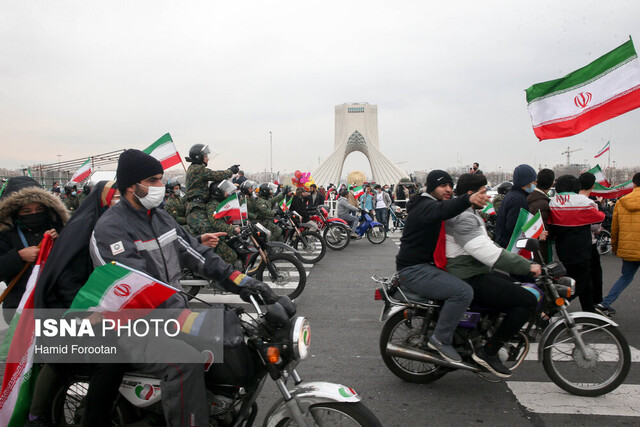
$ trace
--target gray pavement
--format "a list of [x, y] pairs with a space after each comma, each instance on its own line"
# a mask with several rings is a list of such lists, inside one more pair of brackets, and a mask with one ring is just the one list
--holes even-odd
[[[548, 379], [541, 364], [534, 360], [525, 361], [508, 382], [489, 383], [469, 372], [452, 372], [434, 383], [424, 385], [407, 383], [394, 376], [385, 366], [380, 356], [378, 339], [382, 325], [378, 320], [383, 303], [374, 300], [375, 285], [370, 278], [373, 274], [388, 275], [394, 273], [399, 233], [394, 233], [381, 245], [373, 245], [365, 239], [354, 242], [344, 251], [329, 251], [321, 262], [307, 268], [309, 274], [306, 288], [297, 301], [298, 314], [309, 318], [311, 325], [311, 356], [297, 368], [304, 380], [336, 382], [352, 387], [362, 396], [363, 401], [378, 417], [384, 426], [469, 425], [483, 424], [496, 425], [589, 425], [640, 424], [640, 405], [637, 400], [640, 395], [640, 375], [635, 362], [624, 385], [609, 395], [597, 398], [577, 398], [562, 391]], [[615, 305], [618, 313], [615, 317], [631, 346], [640, 350], [640, 331], [636, 328], [640, 278], [638, 276]], [[620, 260], [612, 255], [602, 257], [606, 293], [620, 273]], [[269, 407], [280, 396], [272, 381], [268, 380], [259, 401], [259, 423]], [[219, 298], [211, 295], [205, 298], [212, 301]], [[636, 350], [636, 363], [640, 360]]]

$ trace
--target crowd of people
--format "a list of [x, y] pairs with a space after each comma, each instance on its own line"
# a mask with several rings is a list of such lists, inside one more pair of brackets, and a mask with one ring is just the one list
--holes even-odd
[[[266, 226], [278, 240], [282, 230], [274, 224], [275, 211], [281, 206], [296, 212], [304, 223], [315, 209], [335, 199], [338, 217], [344, 219], [355, 233], [361, 213], [367, 213], [388, 228], [392, 202], [408, 211], [396, 263], [401, 285], [418, 294], [444, 302], [436, 327], [427, 344], [449, 361], [462, 360], [451, 344], [454, 330], [467, 307], [473, 303], [506, 312], [504, 320], [488, 342], [474, 354], [474, 360], [499, 377], [507, 378], [511, 373], [496, 356], [504, 343], [528, 320], [538, 304], [534, 295], [514, 282], [541, 274], [540, 263], [559, 259], [576, 282], [576, 293], [583, 310], [610, 316], [615, 313], [612, 305], [632, 280], [640, 264], [640, 172], [633, 177], [634, 191], [618, 200], [610, 213], [599, 199], [590, 196], [596, 178], [589, 173], [556, 177], [551, 169], [537, 171], [526, 163], [515, 168], [512, 183], [498, 187], [500, 194], [492, 201], [496, 211], [494, 235], [490, 236], [480, 211], [490, 200], [487, 191], [488, 182], [477, 164], [457, 180], [454, 192], [454, 179], [442, 169], [429, 172], [425, 186], [401, 183], [394, 188], [387, 185], [365, 185], [357, 198], [353, 186], [299, 187], [254, 182], [246, 178], [238, 165], [215, 171], [208, 167], [208, 146], [199, 143], [190, 149], [185, 185], [173, 179], [163, 184], [163, 166], [154, 158], [138, 150], [124, 150], [118, 161], [117, 180], [97, 183], [93, 189], [86, 184], [79, 195], [76, 186], [60, 187], [56, 182], [52, 190], [46, 190], [30, 177], [10, 178], [0, 199], [0, 280], [10, 284], [3, 301], [3, 315], [8, 324], [18, 307], [45, 234], [57, 241], [35, 292], [35, 308], [67, 308], [94, 268], [116, 260], [179, 288], [183, 266], [199, 275], [216, 281], [231, 292], [239, 293], [242, 289], [261, 294], [267, 301], [276, 297], [267, 285], [241, 273], [236, 267], [237, 256], [224, 239], [242, 231], [236, 219], [215, 215], [221, 203], [238, 191], [249, 218]], [[136, 367], [162, 378], [164, 414], [168, 423], [174, 425], [207, 419], [203, 374], [197, 366], [157, 364]], [[100, 365], [94, 369], [85, 412], [92, 425], [104, 425], [119, 384], [123, 368]], [[534, 213], [540, 212], [546, 231], [540, 236], [542, 251], [529, 260], [507, 249], [521, 209]], [[611, 219], [612, 251], [622, 259], [622, 276], [603, 298], [602, 270], [593, 237], [607, 217]], [[43, 425], [51, 385], [65, 379], [66, 370], [48, 366], [39, 377], [28, 421], [32, 425]], [[162, 304], [166, 307], [187, 308], [187, 298], [178, 293]], [[185, 342], [181, 351], [196, 351]], [[192, 384], [187, 390], [180, 386], [186, 379]], [[122, 341], [124, 349], [136, 344]], [[556, 196], [548, 196], [554, 186]]]
[[[565, 175], [556, 178], [551, 169], [537, 171], [525, 163], [515, 168], [512, 183], [501, 184], [493, 205], [496, 212], [493, 237], [487, 232], [486, 217], [480, 212], [491, 199], [487, 194], [487, 180], [475, 163], [473, 169], [459, 177], [455, 189], [452, 177], [443, 170], [430, 171], [425, 191], [414, 196], [407, 203], [407, 217], [396, 262], [400, 285], [419, 295], [444, 302], [436, 327], [427, 344], [448, 361], [459, 362], [461, 358], [452, 345], [453, 333], [467, 307], [472, 304], [499, 310], [506, 314], [500, 326], [488, 342], [473, 355], [474, 360], [498, 377], [507, 378], [512, 374], [497, 356], [499, 349], [531, 316], [537, 305], [536, 295], [515, 283], [528, 281], [541, 273], [541, 262], [548, 263], [556, 259], [562, 262], [569, 276], [576, 281], [576, 291], [572, 298], [579, 298], [582, 310], [610, 316], [616, 312], [611, 306], [632, 280], [640, 264], [640, 172], [633, 177], [634, 191], [618, 200], [611, 214], [602, 199], [590, 196], [596, 181], [594, 174], [586, 172], [579, 176]], [[522, 210], [541, 215], [545, 231], [539, 236], [542, 251], [528, 259], [508, 249]], [[595, 239], [607, 217], [611, 218], [611, 241], [613, 253], [622, 259], [622, 275], [603, 298], [602, 269]], [[549, 196], [552, 186], [556, 190], [553, 197]]]

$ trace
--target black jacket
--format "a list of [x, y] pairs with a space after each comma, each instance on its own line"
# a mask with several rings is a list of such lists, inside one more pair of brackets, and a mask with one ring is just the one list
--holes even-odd
[[433, 255], [439, 236], [442, 221], [455, 217], [471, 206], [468, 193], [458, 198], [440, 202], [426, 193], [423, 194], [413, 197], [407, 205], [408, 214], [403, 231], [399, 253], [396, 257], [396, 269], [399, 271], [409, 266], [433, 262]]
[[495, 242], [505, 249], [508, 245], [514, 230], [521, 209], [528, 211], [527, 197], [529, 193], [518, 187], [513, 187], [507, 194], [503, 200], [497, 213], [495, 232]]
[[302, 197], [298, 196], [294, 196], [291, 203], [290, 210], [297, 213], [302, 216], [302, 222], [306, 222], [309, 221], [309, 215], [307, 211], [307, 205], [305, 201]]
[[323, 195], [318, 192], [316, 192], [316, 198], [314, 202], [313, 199], [313, 195], [310, 194], [310, 195], [305, 198], [306, 203], [309, 208], [312, 208], [324, 205], [325, 201], [325, 199]]

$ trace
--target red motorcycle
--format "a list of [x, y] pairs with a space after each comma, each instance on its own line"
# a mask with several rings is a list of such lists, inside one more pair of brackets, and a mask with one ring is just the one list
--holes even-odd
[[329, 207], [325, 205], [321, 205], [316, 208], [316, 212], [310, 216], [310, 221], [316, 223], [325, 240], [328, 247], [333, 250], [341, 250], [347, 247], [350, 242], [351, 229], [347, 223], [347, 222], [339, 218], [330, 217], [328, 211]]

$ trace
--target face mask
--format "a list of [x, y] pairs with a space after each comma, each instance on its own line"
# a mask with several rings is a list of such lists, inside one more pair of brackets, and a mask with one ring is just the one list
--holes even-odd
[[18, 216], [18, 222], [22, 225], [30, 229], [36, 229], [43, 228], [47, 227], [50, 223], [50, 217], [48, 212], [45, 211], [32, 214]]
[[136, 196], [144, 208], [148, 209], [152, 209], [157, 207], [161, 204], [164, 199], [165, 191], [164, 187], [148, 186], [150, 187], [145, 186], [141, 184], [136, 184], [147, 189], [149, 193], [143, 197]]
[[181, 193], [182, 192], [178, 189], [176, 190], [174, 190], [174, 195], [179, 197]]
[[76, 191], [72, 191], [71, 194], [73, 196], [74, 196], [78, 193]]
[[525, 188], [525, 190], [527, 193], [531, 193], [535, 190], [536, 186], [535, 184], [531, 184], [531, 187], [527, 188]]

